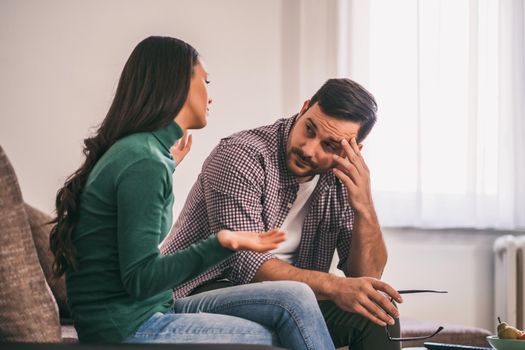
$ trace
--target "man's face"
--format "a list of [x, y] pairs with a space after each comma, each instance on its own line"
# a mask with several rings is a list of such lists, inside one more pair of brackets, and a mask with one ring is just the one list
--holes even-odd
[[308, 109], [308, 101], [306, 101], [290, 133], [287, 145], [287, 166], [290, 171], [299, 178], [299, 182], [308, 181], [311, 176], [323, 173], [334, 167], [333, 154], [341, 156], [345, 156], [344, 152], [341, 146], [341, 142], [344, 138], [349, 141], [354, 137], [356, 137], [359, 130], [359, 124], [351, 121], [347, 121], [334, 118], [324, 113], [316, 103]]

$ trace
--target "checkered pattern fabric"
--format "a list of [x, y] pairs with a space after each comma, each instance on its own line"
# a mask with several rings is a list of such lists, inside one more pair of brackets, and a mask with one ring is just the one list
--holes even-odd
[[[281, 226], [296, 197], [298, 186], [295, 176], [286, 168], [286, 147], [289, 133], [295, 121], [295, 117], [279, 120], [274, 124], [237, 133], [222, 140], [205, 161], [201, 172], [189, 195], [178, 219], [161, 248], [162, 254], [169, 254], [185, 248], [223, 229], [249, 231], [264, 231]], [[328, 272], [336, 248], [341, 259], [337, 267], [347, 274], [346, 263], [350, 246], [354, 216], [347, 197], [347, 192], [342, 183], [330, 172], [321, 175], [312, 198], [309, 211], [303, 224], [301, 240], [294, 265], [301, 268]], [[275, 258], [271, 253], [259, 253], [248, 251], [241, 251], [234, 256], [174, 289], [173, 294], [174, 298], [184, 297], [201, 284], [211, 280], [226, 278], [237, 284], [250, 283], [263, 262]]]

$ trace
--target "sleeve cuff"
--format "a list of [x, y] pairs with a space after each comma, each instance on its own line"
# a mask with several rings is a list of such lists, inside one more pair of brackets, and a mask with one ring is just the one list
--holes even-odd
[[221, 261], [230, 257], [234, 255], [236, 252], [224, 247], [220, 244], [216, 234], [214, 234], [205, 240], [204, 242], [206, 242], [208, 246], [207, 252], [210, 254], [210, 257]]

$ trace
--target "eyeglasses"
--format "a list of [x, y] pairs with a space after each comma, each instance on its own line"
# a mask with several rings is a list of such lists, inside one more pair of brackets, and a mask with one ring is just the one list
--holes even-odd
[[[399, 337], [400, 338], [391, 336], [388, 324], [385, 327], [387, 337], [389, 341], [393, 341], [398, 342], [422, 340], [427, 339], [433, 337], [443, 330], [445, 328], [441, 326], [439, 326], [439, 327], [435, 332], [430, 335], [426, 336], [412, 337], [403, 338]], [[427, 290], [399, 290], [398, 293], [401, 294], [405, 294], [426, 293], [448, 293], [447, 291]], [[392, 298], [391, 301], [393, 300]]]

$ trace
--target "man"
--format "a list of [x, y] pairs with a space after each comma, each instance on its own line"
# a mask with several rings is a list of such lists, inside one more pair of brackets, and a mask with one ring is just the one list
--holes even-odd
[[[174, 290], [174, 298], [180, 298], [189, 294], [230, 285], [273, 280], [293, 280], [307, 283], [315, 293], [336, 347], [350, 345], [352, 349], [400, 349], [399, 342], [389, 341], [384, 328], [388, 323], [391, 336], [399, 335], [398, 312], [391, 300], [402, 302], [401, 297], [391, 286], [379, 280], [387, 260], [387, 252], [371, 198], [369, 170], [361, 154], [362, 142], [375, 124], [377, 107], [373, 96], [358, 84], [348, 79], [329, 79], [310, 100], [305, 101], [299, 113], [292, 118], [278, 120], [275, 124], [237, 133], [222, 140], [206, 160], [179, 218], [161, 249], [164, 255], [182, 249], [223, 229], [253, 231], [264, 231], [279, 226], [287, 232], [287, 241], [274, 251], [266, 253], [242, 252]], [[327, 273], [336, 248], [340, 259], [338, 267], [347, 277], [340, 277]]]

